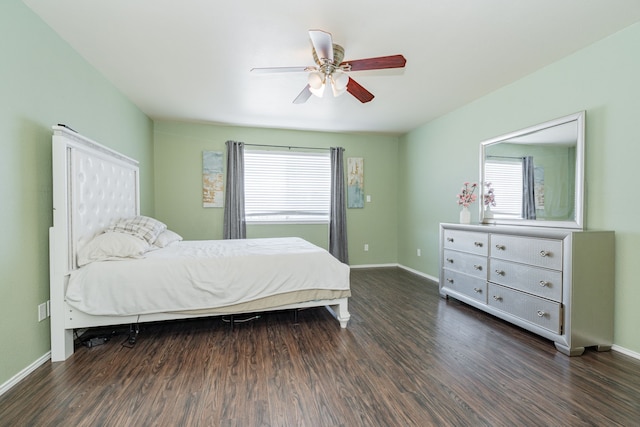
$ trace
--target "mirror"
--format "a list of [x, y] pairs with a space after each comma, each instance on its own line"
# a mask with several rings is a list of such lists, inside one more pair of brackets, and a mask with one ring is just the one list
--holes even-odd
[[584, 177], [584, 139], [585, 111], [564, 117], [494, 138], [481, 143], [480, 167], [481, 195], [480, 200], [480, 222], [486, 223], [543, 226], [548, 227], [583, 228]]

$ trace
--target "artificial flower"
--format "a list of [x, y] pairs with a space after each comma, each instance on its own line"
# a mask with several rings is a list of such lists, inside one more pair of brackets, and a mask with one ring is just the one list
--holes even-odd
[[474, 183], [472, 184], [468, 182], [465, 182], [461, 190], [461, 193], [457, 195], [458, 203], [460, 205], [467, 207], [472, 203], [476, 201], [477, 196], [474, 194], [478, 184]]

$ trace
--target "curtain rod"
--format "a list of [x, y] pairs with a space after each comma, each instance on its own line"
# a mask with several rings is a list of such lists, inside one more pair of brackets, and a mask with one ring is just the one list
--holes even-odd
[[330, 148], [311, 147], [291, 146], [274, 145], [262, 144], [253, 144], [245, 143], [244, 146], [258, 147], [262, 147], [283, 148], [288, 148], [289, 150], [294, 149], [300, 149], [319, 150], [330, 150]]

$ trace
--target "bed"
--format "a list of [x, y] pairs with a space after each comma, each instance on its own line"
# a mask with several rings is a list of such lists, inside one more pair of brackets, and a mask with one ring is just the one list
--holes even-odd
[[[74, 330], [87, 328], [209, 316], [326, 306], [345, 329], [350, 316], [348, 309], [349, 287], [349, 267], [335, 259], [325, 250], [298, 238], [225, 240], [219, 241], [184, 241], [158, 220], [140, 215], [138, 162], [62, 126], [53, 126], [53, 226], [50, 230], [50, 297], [52, 362], [66, 360], [74, 352]], [[139, 224], [141, 220], [146, 225], [144, 237], [138, 228], [130, 228], [131, 223]], [[149, 221], [160, 228], [154, 228], [153, 236], [148, 235]]]

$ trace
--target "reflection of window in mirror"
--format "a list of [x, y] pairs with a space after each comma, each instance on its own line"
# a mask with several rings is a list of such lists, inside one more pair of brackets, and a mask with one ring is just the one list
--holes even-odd
[[583, 228], [584, 168], [584, 112], [577, 113], [481, 142], [481, 150], [480, 181], [491, 183], [496, 206], [481, 211], [482, 223], [488, 217], [490, 223], [521, 224], [541, 226], [552, 226], [576, 228]]
[[491, 208], [493, 213], [502, 215], [506, 218], [521, 218], [522, 208], [522, 193], [523, 173], [522, 158], [488, 157], [485, 161], [485, 182], [491, 183], [494, 193], [496, 206]]

